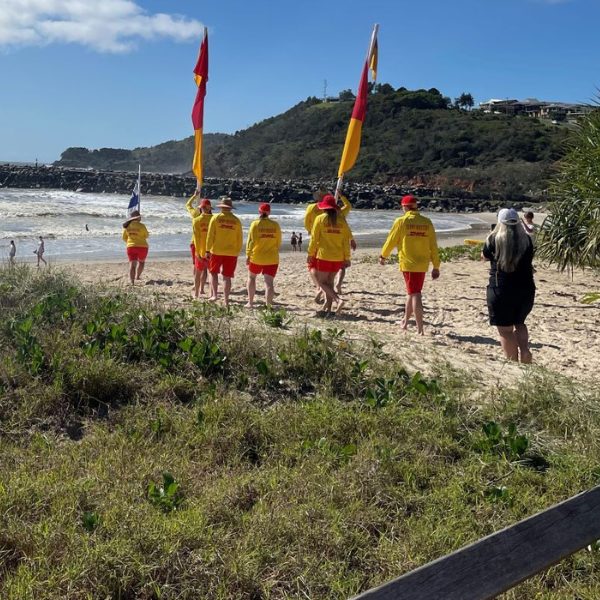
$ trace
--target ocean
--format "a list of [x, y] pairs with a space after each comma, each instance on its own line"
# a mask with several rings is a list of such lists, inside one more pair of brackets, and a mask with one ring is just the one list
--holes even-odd
[[[0, 189], [0, 259], [6, 259], [10, 240], [15, 240], [18, 260], [33, 260], [39, 234], [45, 238], [46, 258], [57, 261], [103, 260], [124, 257], [124, 244], [121, 239], [123, 222], [130, 196], [111, 194], [96, 194], [54, 190]], [[191, 235], [191, 219], [185, 207], [187, 199], [155, 196], [143, 196], [141, 202], [143, 221], [150, 233], [149, 241], [151, 253], [154, 257], [177, 258], [188, 255]], [[401, 215], [401, 211], [365, 210], [353, 210], [347, 219], [359, 246], [376, 246], [383, 242], [395, 219]], [[281, 224], [284, 240], [284, 250], [289, 248], [289, 239], [293, 231], [302, 232], [307, 248], [308, 236], [304, 233], [303, 221], [306, 205], [273, 204], [271, 216]], [[482, 223], [476, 216], [452, 214], [424, 213], [432, 219], [438, 233], [467, 230]], [[245, 233], [257, 217], [258, 203], [236, 202], [235, 214], [241, 219]]]

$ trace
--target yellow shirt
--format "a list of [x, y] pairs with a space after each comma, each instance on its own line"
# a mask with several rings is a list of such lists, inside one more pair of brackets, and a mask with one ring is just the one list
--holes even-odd
[[[304, 221], [304, 226], [308, 233], [311, 233], [314, 222], [317, 216], [323, 213], [322, 212], [317, 203], [309, 204], [306, 210]], [[345, 219], [353, 207], [351, 204], [343, 194], [340, 198], [342, 202], [342, 206], [339, 212]], [[354, 239], [351, 232], [351, 240]]]
[[[194, 201], [197, 197], [197, 195], [192, 195], [189, 199], [186, 204], [186, 208], [190, 214], [191, 218], [194, 219], [201, 215], [201, 210], [196, 209], [198, 208], [193, 207], [193, 203]], [[192, 243], [194, 243], [194, 235], [192, 232]]]
[[147, 248], [148, 244], [146, 240], [150, 236], [145, 225], [137, 221], [133, 221], [127, 226], [129, 227], [123, 229], [122, 239], [127, 243], [127, 247], [143, 247]]
[[212, 217], [209, 225], [206, 244], [206, 250], [212, 254], [224, 256], [238, 256], [242, 248], [243, 242], [243, 237], [241, 221], [234, 215], [230, 213], [220, 213]]
[[193, 219], [192, 223], [193, 235], [192, 240], [194, 244], [196, 253], [200, 258], [205, 258], [207, 236], [208, 232], [209, 224], [214, 215], [210, 214], [205, 214], [203, 213]]
[[435, 269], [439, 268], [440, 264], [435, 229], [430, 219], [420, 215], [418, 211], [409, 211], [402, 217], [396, 219], [380, 254], [385, 258], [389, 256], [394, 248], [398, 248], [399, 258], [399, 267], [401, 271], [410, 272], [427, 272], [431, 260]]
[[279, 250], [282, 240], [281, 230], [279, 224], [269, 218], [260, 218], [252, 223], [249, 230], [246, 247], [246, 254], [252, 263], [259, 265], [274, 265], [279, 264]]
[[308, 256], [315, 256], [319, 259], [331, 261], [342, 261], [350, 259], [350, 249], [349, 244], [351, 237], [351, 231], [343, 217], [339, 215], [335, 226], [329, 224], [328, 214], [322, 214], [316, 217], [311, 234], [308, 250]]

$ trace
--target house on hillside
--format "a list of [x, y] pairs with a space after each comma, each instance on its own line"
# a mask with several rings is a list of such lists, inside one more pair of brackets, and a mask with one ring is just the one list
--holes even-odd
[[518, 115], [528, 116], [534, 118], [566, 120], [574, 120], [590, 112], [594, 109], [589, 106], [579, 104], [555, 102], [541, 101], [535, 98], [528, 98], [522, 101], [508, 99], [493, 99], [479, 104], [481, 110], [487, 113]]

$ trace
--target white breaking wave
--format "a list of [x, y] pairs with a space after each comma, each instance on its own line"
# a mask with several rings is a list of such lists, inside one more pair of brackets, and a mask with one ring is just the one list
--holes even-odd
[[[48, 239], [47, 252], [51, 255], [91, 254], [98, 253], [104, 256], [123, 255], [122, 227], [130, 195], [81, 193], [58, 190], [36, 190], [0, 189], [0, 248], [5, 240], [16, 239], [23, 245], [33, 243], [40, 234]], [[141, 213], [151, 236], [149, 242], [152, 248], [165, 252], [186, 251], [191, 237], [191, 219], [185, 207], [188, 198], [141, 196]], [[400, 211], [353, 210], [347, 218], [356, 238], [377, 236], [385, 238], [395, 219], [401, 215]], [[304, 232], [305, 205], [272, 204], [272, 217], [280, 223], [285, 243], [293, 231]], [[472, 224], [482, 222], [471, 215], [429, 214], [438, 232], [468, 230]], [[258, 203], [237, 202], [235, 213], [241, 220], [245, 233], [258, 215]]]

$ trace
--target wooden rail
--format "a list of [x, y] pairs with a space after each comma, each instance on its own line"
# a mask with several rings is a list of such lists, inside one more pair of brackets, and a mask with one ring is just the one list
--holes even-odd
[[592, 543], [600, 538], [600, 486], [598, 486], [450, 554], [358, 596], [353, 600], [489, 600]]

